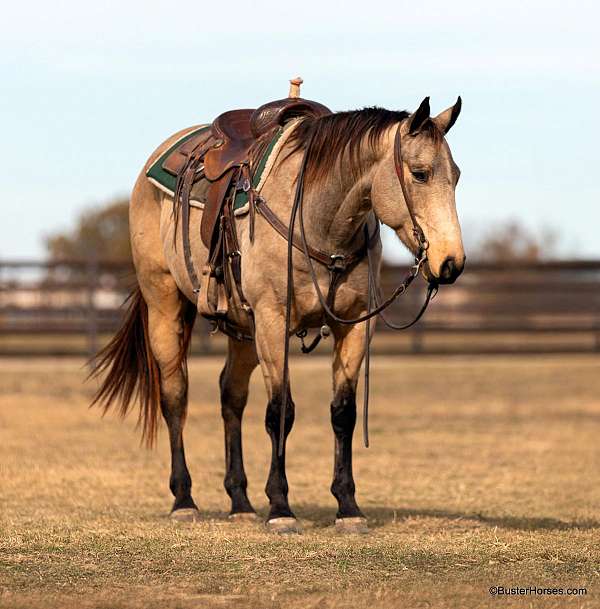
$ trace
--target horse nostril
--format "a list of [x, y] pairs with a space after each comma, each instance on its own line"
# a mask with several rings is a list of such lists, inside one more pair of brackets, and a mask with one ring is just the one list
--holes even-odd
[[462, 272], [462, 268], [459, 268], [456, 264], [455, 257], [448, 256], [444, 261], [441, 267], [440, 272], [440, 279], [445, 283], [451, 283], [455, 281]]
[[441, 272], [441, 276], [445, 279], [451, 279], [454, 273], [455, 267], [455, 263], [453, 257], [448, 257], [442, 265]]

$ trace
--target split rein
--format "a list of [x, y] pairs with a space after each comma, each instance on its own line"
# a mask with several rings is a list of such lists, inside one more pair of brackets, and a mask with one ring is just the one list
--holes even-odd
[[[279, 433], [278, 454], [282, 456], [285, 437], [285, 415], [290, 394], [289, 383], [289, 354], [293, 292], [293, 247], [299, 247], [293, 234], [298, 216], [300, 235], [300, 246], [306, 260], [314, 289], [324, 313], [324, 321], [319, 333], [308, 347], [303, 343], [308, 331], [304, 329], [295, 334], [302, 340], [302, 353], [309, 353], [331, 332], [327, 321], [350, 326], [365, 321], [365, 353], [363, 419], [363, 439], [365, 447], [369, 447], [368, 418], [370, 367], [370, 327], [372, 318], [379, 315], [387, 327], [396, 330], [408, 329], [420, 320], [437, 291], [436, 283], [429, 283], [424, 303], [414, 319], [404, 324], [395, 324], [385, 317], [384, 312], [400, 295], [404, 294], [416, 277], [427, 259], [428, 243], [417, 220], [412, 202], [405, 184], [401, 144], [400, 123], [397, 128], [394, 143], [394, 162], [396, 172], [413, 225], [413, 232], [419, 244], [418, 254], [404, 279], [386, 300], [380, 303], [372, 258], [372, 246], [379, 234], [379, 225], [371, 237], [366, 222], [364, 228], [364, 244], [360, 251], [350, 255], [332, 254], [327, 262], [320, 256], [316, 257], [307, 242], [303, 215], [304, 177], [312, 142], [312, 136], [308, 139], [300, 169], [287, 232], [287, 277], [284, 348], [283, 391]], [[351, 319], [340, 318], [333, 311], [336, 288], [345, 271], [365, 257], [363, 248], [366, 252], [368, 266], [367, 311], [364, 315]], [[319, 285], [313, 259], [327, 266], [330, 274], [328, 293], [324, 295]], [[271, 218], [264, 216], [272, 225]]]

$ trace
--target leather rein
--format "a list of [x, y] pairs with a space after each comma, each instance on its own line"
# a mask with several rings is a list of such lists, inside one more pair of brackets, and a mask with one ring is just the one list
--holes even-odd
[[[293, 248], [301, 249], [304, 253], [313, 285], [324, 313], [324, 322], [319, 333], [308, 348], [302, 339], [306, 336], [306, 329], [296, 333], [302, 340], [302, 351], [308, 353], [316, 347], [320, 340], [331, 333], [327, 321], [350, 326], [365, 321], [365, 379], [363, 413], [363, 438], [365, 446], [369, 447], [368, 426], [368, 412], [370, 365], [370, 323], [372, 318], [379, 315], [387, 326], [396, 330], [408, 329], [422, 317], [438, 287], [430, 281], [424, 303], [414, 319], [404, 324], [394, 324], [382, 314], [409, 286], [417, 276], [427, 258], [428, 243], [416, 217], [414, 206], [405, 182], [402, 153], [401, 122], [397, 128], [394, 141], [394, 161], [395, 169], [413, 226], [413, 232], [419, 244], [419, 249], [413, 264], [404, 279], [388, 298], [381, 303], [378, 296], [371, 250], [379, 235], [379, 220], [374, 234], [370, 237], [366, 221], [364, 227], [364, 244], [360, 249], [349, 255], [336, 254], [315, 256], [314, 251], [307, 243], [303, 214], [304, 178], [312, 142], [312, 136], [308, 139], [299, 173], [289, 224], [285, 235], [283, 222], [273, 222], [273, 214], [265, 213], [266, 205], [257, 205], [256, 209], [278, 232], [286, 237], [288, 243], [287, 260], [287, 281], [284, 350], [283, 391], [278, 450], [280, 457], [283, 450], [286, 408], [289, 397], [289, 350], [291, 327], [291, 311], [293, 296]], [[337, 316], [333, 310], [336, 289], [344, 273], [364, 258], [365, 250], [368, 264], [367, 313], [356, 318], [346, 319]], [[330, 273], [329, 287], [326, 297], [320, 288], [313, 260], [316, 260], [327, 267]], [[300, 239], [298, 244], [294, 231], [297, 216], [299, 221]]]

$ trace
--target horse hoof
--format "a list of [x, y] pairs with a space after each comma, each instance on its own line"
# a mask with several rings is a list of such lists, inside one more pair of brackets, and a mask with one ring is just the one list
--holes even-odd
[[273, 518], [267, 521], [266, 526], [269, 531], [279, 534], [301, 534], [301, 528], [299, 523], [295, 517], [279, 517], [277, 518]]
[[236, 513], [229, 514], [228, 519], [234, 522], [255, 522], [259, 520], [258, 515], [254, 512], [240, 512]]
[[367, 519], [363, 517], [348, 517], [344, 518], [337, 518], [335, 521], [335, 528], [337, 532], [347, 534], [365, 534], [369, 532], [369, 529], [367, 523]]
[[193, 522], [198, 521], [201, 519], [199, 510], [195, 508], [182, 508], [172, 511], [169, 517], [172, 521], [181, 522]]

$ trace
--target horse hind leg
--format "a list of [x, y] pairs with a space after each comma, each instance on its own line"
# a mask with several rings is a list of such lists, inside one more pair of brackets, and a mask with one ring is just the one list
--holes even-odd
[[150, 282], [145, 282], [145, 289], [136, 288], [130, 297], [128, 310], [123, 324], [111, 341], [95, 358], [92, 376], [102, 380], [93, 402], [107, 410], [115, 403], [120, 404], [120, 413], [124, 416], [130, 408], [136, 395], [139, 396], [142, 437], [149, 446], [153, 445], [157, 434], [159, 412], [161, 412], [168, 426], [172, 460], [170, 487], [175, 499], [171, 514], [174, 519], [196, 519], [199, 513], [191, 496], [191, 478], [186, 464], [182, 437], [187, 409], [187, 367], [186, 356], [195, 316], [195, 308], [181, 296], [171, 276], [165, 272]]
[[168, 428], [171, 456], [171, 471], [169, 486], [174, 498], [171, 514], [173, 520], [195, 520], [199, 518], [199, 512], [191, 494], [192, 480], [186, 463], [183, 438], [183, 431], [186, 419], [188, 400], [188, 389], [187, 352], [196, 312], [194, 307], [181, 295], [169, 274], [170, 289], [162, 291], [159, 302], [153, 302], [154, 298], [149, 298], [148, 311], [148, 319], [150, 346], [160, 372], [160, 405], [162, 414]]
[[240, 520], [257, 518], [255, 512], [247, 496], [247, 479], [244, 469], [242, 449], [242, 417], [247, 402], [249, 381], [252, 371], [256, 368], [258, 361], [254, 345], [229, 338], [228, 346], [228, 356], [220, 377], [221, 411], [224, 425], [226, 469], [224, 484], [226, 490], [231, 500], [231, 507], [230, 518]]

